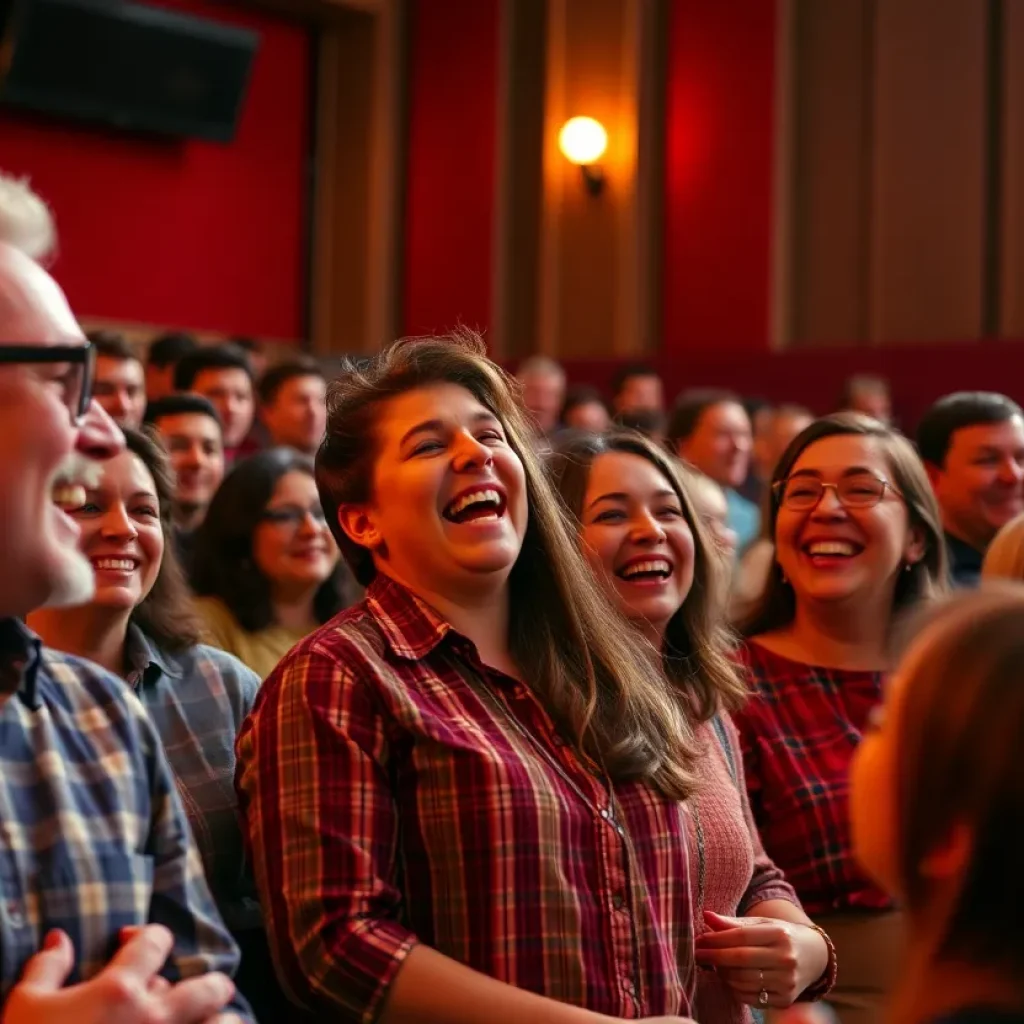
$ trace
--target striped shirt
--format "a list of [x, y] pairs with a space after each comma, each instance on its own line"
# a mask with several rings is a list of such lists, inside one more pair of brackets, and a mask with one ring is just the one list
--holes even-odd
[[641, 782], [614, 784], [591, 772], [557, 730], [530, 688], [482, 665], [472, 644], [404, 587], [379, 575], [363, 600], [296, 646], [264, 684], [238, 742], [238, 783], [272, 948], [284, 979], [294, 995], [338, 1021], [374, 1021], [405, 956], [420, 942], [487, 975], [540, 994], [618, 1018], [689, 1014], [694, 980], [686, 811]]
[[[258, 676], [231, 655], [201, 644], [176, 653], [159, 650], [137, 626], [130, 626], [126, 642], [127, 679], [153, 722], [173, 771], [192, 832], [202, 859], [208, 883], [223, 919], [233, 931], [263, 926], [251, 872], [247, 869], [234, 784], [234, 740], [252, 705], [259, 686]], [[85, 661], [48, 648], [43, 651], [45, 660], [57, 683], [74, 682]]]
[[883, 909], [891, 907], [891, 899], [870, 881], [853, 857], [849, 819], [849, 769], [871, 710], [882, 700], [882, 673], [831, 669], [803, 664], [769, 651], [752, 640], [743, 645], [740, 652], [753, 695], [733, 717], [741, 738], [750, 804], [766, 851], [794, 887], [809, 916], [853, 909]]
[[[66, 930], [77, 953], [70, 984], [97, 975], [118, 947], [121, 928], [149, 923], [165, 924], [174, 935], [174, 949], [162, 973], [172, 981], [217, 969], [233, 974], [238, 962], [237, 950], [214, 906], [161, 743], [142, 706], [123, 683], [95, 665], [61, 656], [67, 665], [77, 661], [73, 675], [57, 680], [36, 636], [14, 619], [0, 621], [0, 922], [0, 1000], [5, 998], [50, 928]], [[236, 995], [231, 1006], [250, 1020], [244, 1001]]]

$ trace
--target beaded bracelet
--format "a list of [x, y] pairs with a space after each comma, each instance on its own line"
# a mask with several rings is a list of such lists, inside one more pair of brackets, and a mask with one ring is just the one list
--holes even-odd
[[833, 942], [825, 931], [816, 924], [807, 925], [817, 932], [825, 942], [828, 953], [828, 959], [826, 967], [820, 979], [804, 991], [799, 997], [800, 1001], [812, 1001], [819, 1000], [830, 993], [836, 984], [838, 972], [838, 964], [836, 951]]

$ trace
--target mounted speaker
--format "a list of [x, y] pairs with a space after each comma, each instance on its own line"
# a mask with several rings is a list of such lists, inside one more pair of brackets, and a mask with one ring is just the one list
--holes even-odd
[[252, 31], [127, 0], [0, 0], [0, 103], [40, 112], [105, 123], [122, 129], [193, 137], [222, 142], [232, 141], [237, 127], [260, 37]]

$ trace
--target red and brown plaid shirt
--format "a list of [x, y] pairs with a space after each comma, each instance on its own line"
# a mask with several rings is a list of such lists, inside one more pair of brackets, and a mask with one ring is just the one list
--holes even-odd
[[808, 915], [855, 909], [889, 909], [891, 900], [869, 880], [853, 858], [849, 819], [849, 773], [853, 753], [861, 739], [870, 712], [882, 699], [882, 674], [878, 672], [838, 670], [805, 665], [769, 651], [752, 640], [741, 648], [740, 657], [750, 680], [751, 697], [733, 717], [740, 734], [750, 802], [765, 850], [795, 889]]
[[561, 737], [529, 688], [482, 665], [471, 644], [408, 590], [381, 575], [363, 600], [299, 644], [265, 682], [238, 740], [238, 782], [272, 950], [292, 995], [344, 1021], [373, 1021], [405, 955], [420, 941], [484, 974], [541, 994], [618, 1018], [689, 1014], [694, 983], [686, 811], [643, 783], [616, 783], [613, 796]]

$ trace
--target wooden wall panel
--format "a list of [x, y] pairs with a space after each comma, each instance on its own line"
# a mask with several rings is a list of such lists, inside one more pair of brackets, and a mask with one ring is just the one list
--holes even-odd
[[791, 189], [788, 215], [790, 226], [790, 270], [786, 300], [790, 311], [784, 331], [793, 347], [861, 342], [867, 335], [871, 163], [872, 149], [872, 63], [874, 0], [793, 0], [790, 26], [792, 73]]
[[877, 5], [874, 110], [875, 123], [872, 236], [870, 337], [877, 342], [975, 337], [981, 334], [986, 201], [986, 51], [989, 4], [978, 0], [882, 0]]
[[1002, 132], [1001, 208], [999, 212], [1001, 231], [1001, 265], [998, 333], [1003, 337], [1024, 338], [1024, 252], [1024, 5], [1017, 0], [1002, 4], [1002, 48], [1003, 88], [1001, 128]]

